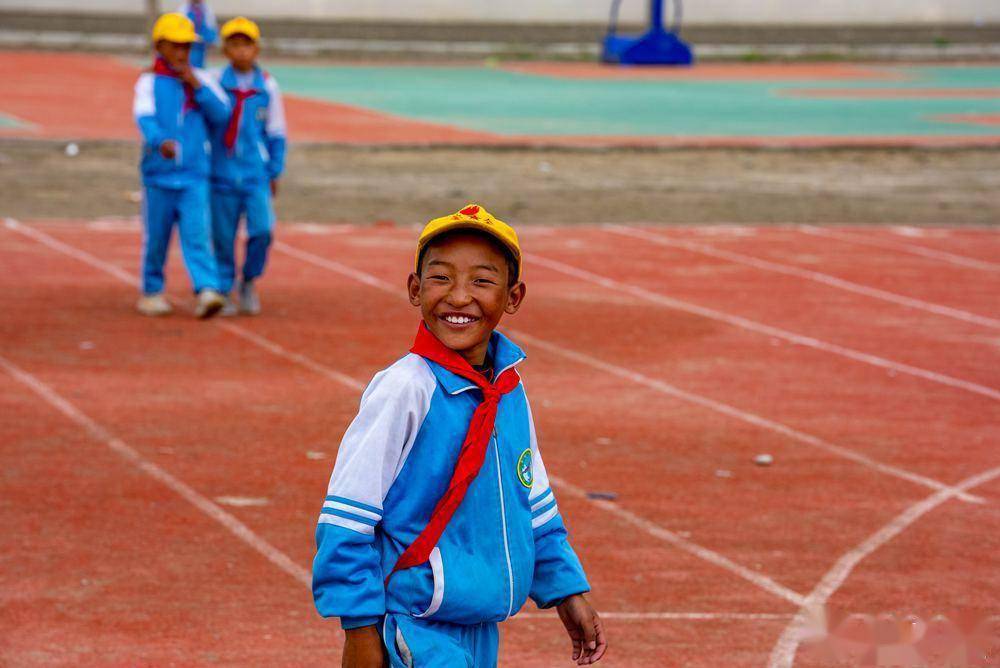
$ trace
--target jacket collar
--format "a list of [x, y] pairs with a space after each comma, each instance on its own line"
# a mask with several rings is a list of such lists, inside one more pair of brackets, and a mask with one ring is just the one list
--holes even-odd
[[[513, 341], [495, 329], [490, 338], [488, 356], [493, 360], [495, 373], [493, 377], [497, 377], [504, 371], [515, 366], [525, 359], [525, 354]], [[466, 379], [425, 358], [425, 360], [441, 386], [448, 394], [455, 395], [470, 390], [477, 389], [475, 385]]]
[[[228, 91], [237, 88], [237, 76], [235, 71], [231, 64], [223, 69], [220, 79], [220, 83], [223, 88]], [[255, 65], [253, 73], [253, 87], [259, 93], [264, 91], [265, 84], [264, 79], [264, 75], [259, 65]]]

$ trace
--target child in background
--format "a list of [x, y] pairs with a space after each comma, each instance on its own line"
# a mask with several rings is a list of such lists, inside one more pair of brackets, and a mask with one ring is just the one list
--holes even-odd
[[192, 66], [198, 68], [204, 68], [207, 48], [215, 44], [217, 37], [217, 23], [215, 15], [204, 0], [188, 0], [179, 7], [178, 12], [188, 17], [194, 25], [196, 34], [200, 37], [200, 41], [192, 45], [190, 60]]
[[174, 224], [178, 225], [184, 260], [198, 299], [195, 314], [201, 318], [211, 317], [223, 307], [224, 299], [218, 291], [218, 274], [211, 247], [208, 192], [209, 188], [208, 123], [223, 124], [229, 119], [229, 107], [225, 94], [205, 71], [192, 68], [189, 63], [190, 48], [198, 39], [191, 21], [181, 14], [164, 14], [156, 22], [151, 33], [157, 56], [152, 69], [141, 74], [135, 88], [133, 113], [143, 137], [141, 168], [144, 196], [143, 200], [144, 244], [142, 266], [142, 295], [137, 306], [140, 313], [151, 316], [168, 315], [172, 310], [164, 295], [164, 266]]
[[[272, 201], [283, 169], [286, 147], [286, 132], [284, 108], [277, 82], [258, 66], [260, 30], [256, 23], [244, 17], [237, 17], [224, 24], [221, 31], [224, 53], [231, 63], [218, 74], [219, 83], [228, 96], [232, 110], [225, 127], [215, 129], [212, 138], [212, 224], [214, 249], [219, 271], [219, 287], [228, 300], [221, 314], [228, 316], [240, 313], [254, 316], [260, 312], [260, 304], [254, 281], [264, 272], [275, 220]], [[233, 287], [236, 273], [234, 247], [240, 220], [245, 214], [248, 240], [238, 290], [239, 307], [228, 296]]]
[[471, 205], [457, 213], [430, 221], [418, 239], [415, 268], [408, 280], [409, 302], [421, 310], [422, 319], [411, 352], [375, 377], [364, 392], [358, 413], [342, 439], [316, 532], [318, 550], [313, 565], [313, 594], [320, 615], [339, 617], [346, 634], [342, 664], [344, 668], [496, 666], [499, 622], [516, 614], [529, 595], [540, 608], [555, 607], [572, 643], [572, 658], [580, 665], [598, 662], [607, 646], [601, 621], [584, 595], [591, 588], [573, 550], [542, 460], [524, 387], [515, 368], [525, 358], [522, 350], [495, 329], [503, 315], [516, 313], [524, 299], [526, 285], [520, 280], [521, 256], [516, 231], [478, 206]]

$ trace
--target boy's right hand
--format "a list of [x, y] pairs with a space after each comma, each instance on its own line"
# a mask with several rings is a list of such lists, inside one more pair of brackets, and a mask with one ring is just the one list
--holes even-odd
[[385, 668], [387, 665], [382, 640], [375, 625], [346, 630], [345, 634], [346, 638], [342, 658], [342, 668]]
[[174, 159], [177, 154], [177, 141], [170, 139], [162, 141], [159, 147], [159, 151], [162, 156], [167, 159]]

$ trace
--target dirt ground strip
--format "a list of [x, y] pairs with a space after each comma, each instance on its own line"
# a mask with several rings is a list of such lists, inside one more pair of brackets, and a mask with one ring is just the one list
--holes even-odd
[[[647, 222], [652, 223], [766, 223], [777, 222], [828, 223], [993, 224], [1000, 220], [1000, 149], [741, 150], [729, 149], [669, 150], [376, 149], [301, 144], [292, 146], [288, 170], [277, 205], [279, 220], [416, 223], [475, 199], [515, 223]], [[139, 214], [138, 145], [127, 142], [86, 142], [76, 157], [67, 157], [64, 143], [0, 139], [0, 215], [22, 218], [130, 216]]]

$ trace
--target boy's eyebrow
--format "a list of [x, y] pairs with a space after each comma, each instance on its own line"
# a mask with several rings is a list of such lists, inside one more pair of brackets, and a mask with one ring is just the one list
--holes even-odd
[[[426, 266], [429, 267], [433, 265], [442, 265], [449, 268], [454, 268], [453, 264], [443, 260], [433, 259], [428, 261]], [[473, 269], [484, 269], [499, 273], [499, 270], [496, 265], [490, 264], [482, 264], [474, 265]]]

